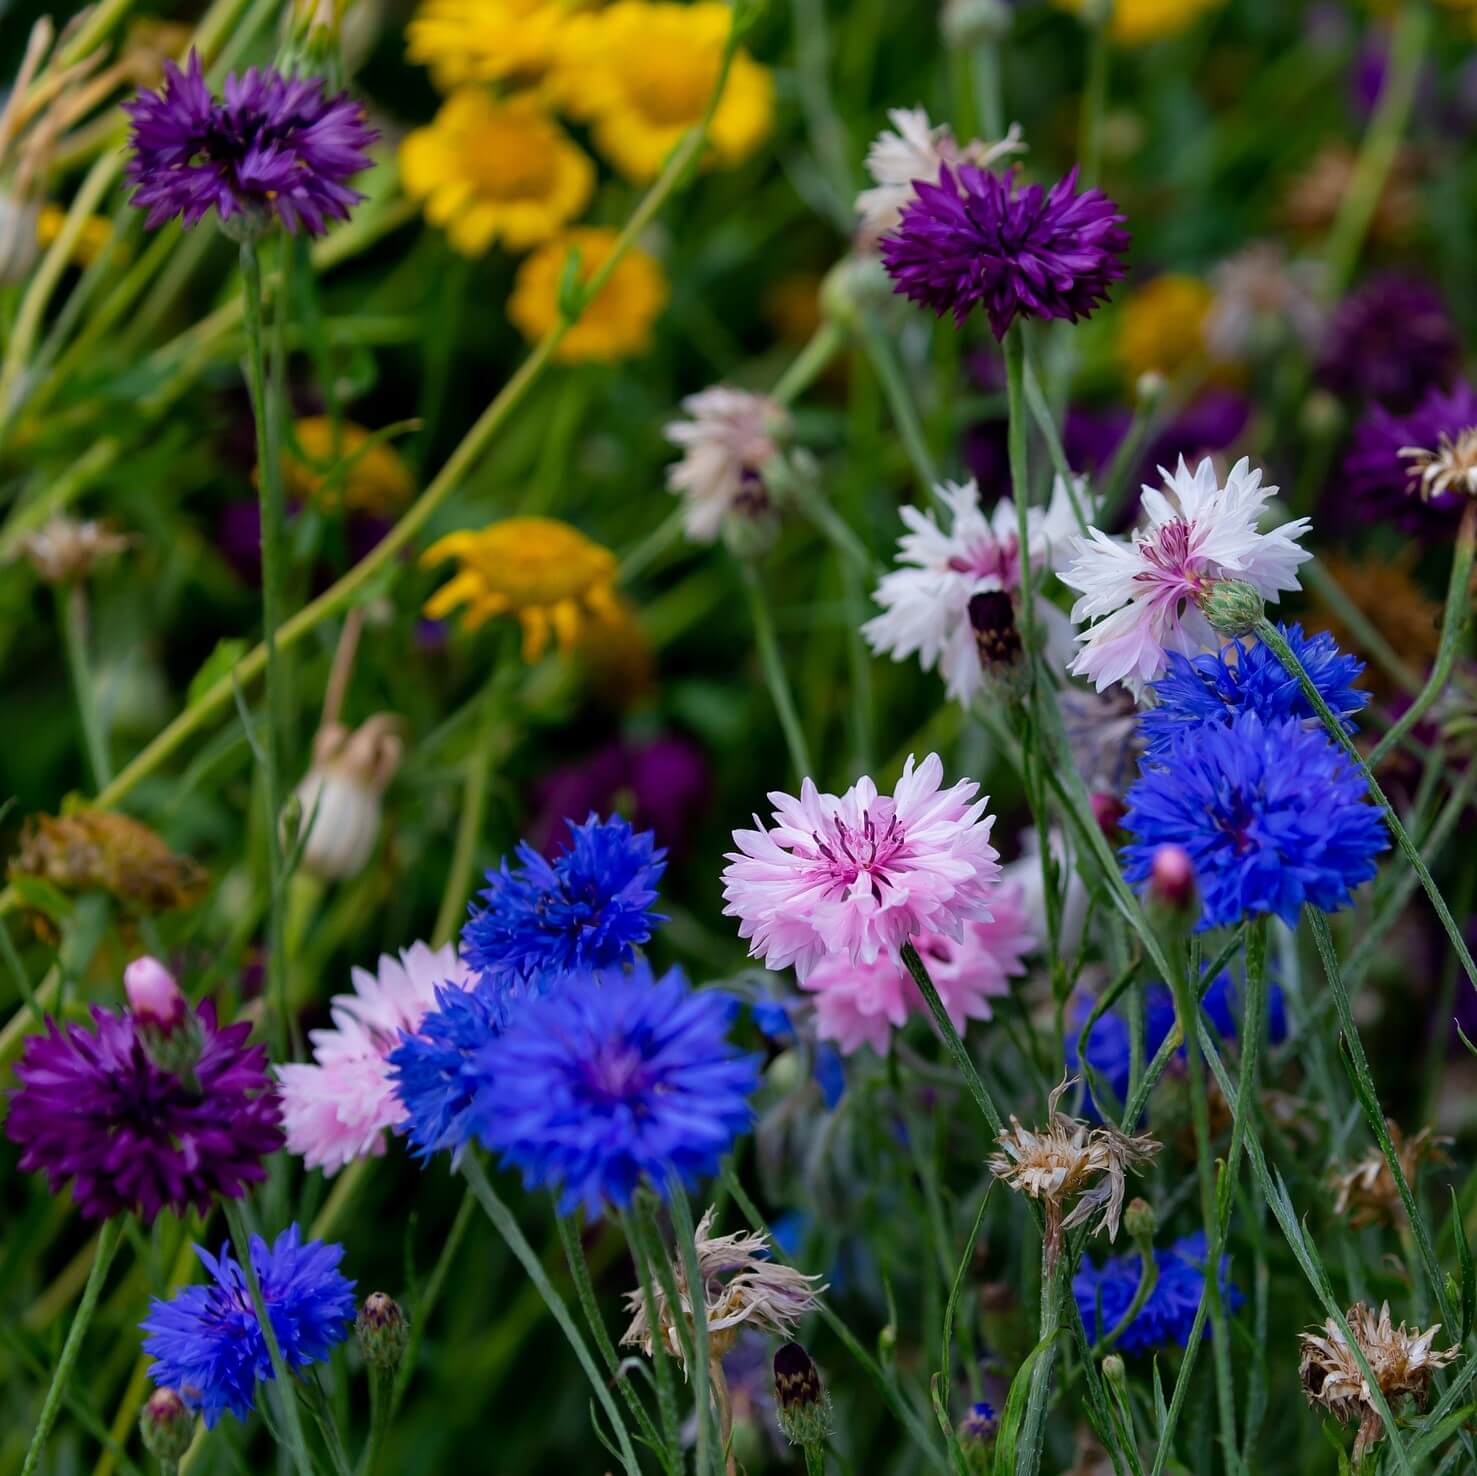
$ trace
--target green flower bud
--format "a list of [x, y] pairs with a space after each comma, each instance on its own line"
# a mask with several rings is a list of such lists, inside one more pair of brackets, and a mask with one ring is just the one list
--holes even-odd
[[1264, 617], [1265, 609], [1263, 598], [1253, 586], [1242, 581], [1224, 580], [1215, 583], [1200, 599], [1200, 608], [1214, 629], [1226, 637], [1237, 638], [1252, 633]]
[[826, 1444], [831, 1428], [830, 1405], [813, 1362], [806, 1350], [797, 1342], [783, 1344], [774, 1356], [773, 1365], [778, 1423], [788, 1442], [800, 1446], [820, 1446]]
[[167, 1466], [177, 1463], [189, 1448], [194, 1435], [195, 1417], [176, 1390], [162, 1386], [153, 1392], [142, 1408], [139, 1422], [142, 1442], [151, 1455]]
[[397, 1367], [405, 1351], [409, 1337], [409, 1322], [399, 1304], [386, 1293], [376, 1292], [369, 1295], [361, 1305], [356, 1322], [356, 1335], [366, 1364], [372, 1368], [388, 1371]]
[[1106, 1381], [1121, 1388], [1126, 1383], [1126, 1368], [1123, 1358], [1115, 1353], [1110, 1353], [1103, 1358], [1101, 1366], [1102, 1374]]
[[941, 17], [941, 31], [950, 47], [966, 48], [1003, 41], [1008, 35], [1012, 26], [1013, 12], [1005, 0], [946, 0]]
[[1156, 1218], [1153, 1207], [1143, 1198], [1137, 1196], [1128, 1205], [1124, 1213], [1123, 1225], [1129, 1236], [1136, 1241], [1151, 1240], [1155, 1232]]

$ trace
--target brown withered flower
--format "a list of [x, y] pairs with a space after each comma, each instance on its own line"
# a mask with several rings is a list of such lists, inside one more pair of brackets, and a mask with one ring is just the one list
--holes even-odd
[[[1365, 1452], [1383, 1436], [1382, 1423], [1368, 1383], [1351, 1346], [1336, 1322], [1329, 1318], [1320, 1331], [1301, 1334], [1300, 1378], [1309, 1404], [1325, 1408], [1344, 1425], [1357, 1420], [1359, 1425], [1352, 1462], [1357, 1469]], [[1441, 1325], [1414, 1333], [1403, 1323], [1393, 1327], [1388, 1302], [1383, 1304], [1378, 1315], [1362, 1301], [1349, 1308], [1345, 1320], [1386, 1402], [1409, 1396], [1423, 1408], [1433, 1372], [1454, 1360], [1460, 1349], [1433, 1350], [1432, 1344]]]
[[1409, 471], [1411, 491], [1427, 501], [1449, 493], [1461, 493], [1477, 498], [1477, 428], [1467, 428], [1455, 437], [1443, 433], [1436, 448], [1410, 447], [1401, 448], [1399, 455], [1410, 463]]
[[[1336, 1193], [1335, 1214], [1348, 1215], [1351, 1228], [1357, 1229], [1376, 1224], [1396, 1225], [1403, 1211], [1396, 1181], [1379, 1145], [1372, 1145], [1367, 1153], [1349, 1169], [1335, 1172], [1330, 1180]], [[1429, 1126], [1407, 1140], [1397, 1124], [1387, 1118], [1386, 1124], [1407, 1183], [1414, 1184], [1424, 1163], [1444, 1164], [1451, 1162], [1443, 1150], [1452, 1142], [1449, 1138], [1435, 1136]]]
[[1058, 1112], [1058, 1103], [1075, 1079], [1065, 1079], [1048, 1097], [1048, 1122], [1041, 1130], [1025, 1129], [1013, 1114], [1009, 1126], [997, 1139], [999, 1150], [986, 1164], [1005, 1185], [1041, 1203], [1045, 1216], [1045, 1258], [1047, 1271], [1054, 1269], [1059, 1257], [1063, 1232], [1098, 1216], [1096, 1231], [1107, 1230], [1110, 1241], [1116, 1239], [1122, 1212], [1127, 1171], [1147, 1164], [1162, 1146], [1151, 1137], [1129, 1137], [1110, 1125], [1094, 1125]]
[[[1352, 182], [1357, 162], [1354, 150], [1344, 143], [1326, 145], [1291, 183], [1283, 200], [1282, 213], [1287, 224], [1300, 235], [1322, 237], [1334, 222]], [[1421, 200], [1413, 182], [1416, 171], [1416, 157], [1408, 150], [1401, 151], [1381, 193], [1370, 223], [1370, 237], [1384, 245], [1401, 243], [1410, 237], [1421, 215]]]
[[55, 585], [76, 583], [89, 577], [99, 563], [124, 551], [129, 545], [129, 539], [110, 528], [107, 523], [95, 520], [77, 520], [64, 515], [57, 515], [20, 541], [19, 548], [43, 582]]

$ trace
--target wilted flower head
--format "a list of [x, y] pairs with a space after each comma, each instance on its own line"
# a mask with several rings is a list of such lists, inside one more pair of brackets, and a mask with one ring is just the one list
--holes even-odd
[[1219, 264], [1210, 275], [1213, 297], [1203, 328], [1205, 346], [1214, 358], [1240, 360], [1289, 341], [1305, 349], [1315, 344], [1323, 329], [1325, 314], [1319, 295], [1325, 271], [1319, 262], [1307, 260], [1289, 262], [1280, 243], [1259, 240]]
[[1097, 1214], [1096, 1231], [1107, 1230], [1110, 1241], [1116, 1239], [1123, 1207], [1127, 1171], [1147, 1164], [1162, 1146], [1154, 1138], [1129, 1136], [1108, 1125], [1095, 1126], [1057, 1111], [1061, 1098], [1076, 1083], [1068, 1077], [1049, 1094], [1047, 1126], [1039, 1130], [1025, 1129], [1014, 1115], [997, 1140], [998, 1150], [986, 1163], [990, 1170], [1010, 1188], [1040, 1202], [1045, 1216], [1045, 1255], [1053, 1267], [1060, 1253], [1063, 1232], [1090, 1221]]
[[968, 779], [942, 790], [943, 762], [931, 753], [917, 769], [910, 754], [891, 797], [879, 795], [875, 782], [865, 776], [841, 796], [821, 792], [806, 778], [799, 798], [772, 791], [774, 828], [734, 831], [736, 846], [724, 871], [726, 915], [740, 918], [739, 936], [751, 940], [750, 953], [774, 970], [793, 965], [801, 983], [824, 956], [840, 952], [866, 965], [923, 931], [960, 941], [967, 920], [988, 920], [991, 888], [999, 874], [998, 853], [988, 840], [994, 817], [985, 814], [988, 798], [974, 799], [979, 786]]
[[766, 463], [777, 454], [777, 439], [787, 431], [790, 416], [783, 406], [768, 397], [719, 384], [684, 399], [681, 406], [688, 418], [669, 423], [663, 431], [666, 439], [683, 450], [682, 459], [667, 469], [667, 489], [683, 499], [684, 527], [688, 537], [697, 543], [713, 543], [730, 517], [759, 520], [770, 510], [771, 500], [762, 475]]
[[[1003, 497], [988, 516], [981, 510], [979, 485], [972, 480], [964, 484], [943, 483], [935, 491], [952, 519], [946, 532], [933, 513], [905, 505], [899, 511], [908, 531], [898, 540], [898, 567], [882, 577], [873, 596], [883, 612], [862, 626], [862, 634], [874, 651], [902, 660], [916, 653], [925, 672], [937, 666], [951, 698], [968, 707], [982, 688], [988, 665], [980, 640], [980, 620], [972, 602], [983, 593], [1018, 595], [1022, 572], [1016, 504]], [[1049, 506], [1028, 508], [1028, 554], [1033, 571], [1050, 567], [1054, 553], [1065, 550], [1077, 527], [1066, 484], [1058, 477]], [[1059, 665], [1072, 654], [1071, 629], [1054, 604], [1038, 597], [1037, 610]], [[1000, 620], [1010, 613], [1002, 607]]]
[[144, 91], [125, 107], [133, 122], [128, 177], [136, 187], [132, 203], [149, 211], [147, 225], [152, 228], [175, 216], [191, 227], [214, 207], [223, 225], [255, 235], [274, 217], [291, 233], [303, 226], [311, 236], [324, 234], [330, 221], [348, 219], [350, 207], [363, 198], [345, 182], [370, 165], [366, 150], [378, 134], [367, 125], [362, 107], [344, 94], [328, 98], [321, 78], [291, 78], [256, 68], [226, 77], [223, 100], [215, 99], [205, 81], [198, 53], [192, 51], [186, 71], [166, 62], [161, 92]]
[[1471, 498], [1477, 497], [1477, 426], [1473, 426], [1454, 436], [1443, 432], [1435, 449], [1414, 446], [1403, 448], [1399, 455], [1409, 463], [1412, 489], [1425, 501], [1449, 495], [1461, 494]]
[[[1350, 1227], [1356, 1229], [1375, 1224], [1397, 1225], [1403, 1216], [1403, 1207], [1396, 1182], [1383, 1152], [1376, 1143], [1352, 1168], [1332, 1174], [1332, 1184], [1336, 1193], [1334, 1213], [1347, 1217]], [[1452, 1140], [1434, 1135], [1429, 1126], [1407, 1139], [1394, 1121], [1387, 1119], [1386, 1125], [1407, 1182], [1414, 1187], [1423, 1164], [1444, 1164], [1450, 1161], [1444, 1151]]]
[[[1300, 1378], [1309, 1404], [1323, 1407], [1344, 1425], [1357, 1420], [1359, 1425], [1352, 1462], [1357, 1469], [1366, 1451], [1383, 1437], [1383, 1425], [1368, 1383], [1346, 1335], [1331, 1317], [1320, 1331], [1301, 1334]], [[1379, 1390], [1388, 1402], [1408, 1395], [1423, 1408], [1433, 1373], [1458, 1357], [1459, 1346], [1437, 1351], [1431, 1346], [1440, 1328], [1439, 1323], [1420, 1333], [1409, 1330], [1403, 1322], [1393, 1327], [1388, 1302], [1383, 1304], [1378, 1315], [1362, 1301], [1349, 1308], [1345, 1318], [1354, 1341], [1369, 1366]]]
[[21, 540], [19, 547], [41, 580], [50, 584], [66, 584], [86, 579], [101, 562], [122, 552], [129, 546], [129, 538], [112, 530], [107, 523], [95, 520], [80, 521], [59, 513], [41, 527]]
[[1163, 488], [1143, 487], [1142, 499], [1148, 523], [1128, 540], [1112, 538], [1097, 529], [1076, 541], [1076, 560], [1058, 576], [1081, 595], [1072, 612], [1073, 621], [1097, 621], [1077, 637], [1084, 645], [1070, 669], [1092, 680], [1100, 691], [1116, 680], [1133, 686], [1156, 679], [1164, 669], [1169, 651], [1190, 655], [1220, 644], [1201, 607], [1219, 582], [1242, 581], [1268, 600], [1299, 587], [1295, 569], [1312, 555], [1296, 543], [1311, 525], [1305, 517], [1263, 533], [1257, 523], [1276, 487], [1262, 485], [1261, 474], [1243, 457], [1221, 485], [1213, 460], [1207, 458], [1191, 473], [1182, 458], [1174, 474], [1161, 469]]
[[376, 714], [354, 731], [339, 723], [328, 723], [315, 734], [312, 766], [295, 791], [300, 817], [301, 865], [304, 870], [327, 881], [347, 880], [358, 874], [370, 860], [380, 831], [383, 794], [398, 768], [404, 750], [398, 720], [391, 714]]
[[[763, 1232], [738, 1232], [721, 1237], [711, 1234], [716, 1210], [708, 1208], [696, 1228], [696, 1255], [712, 1356], [721, 1356], [734, 1342], [743, 1326], [755, 1327], [787, 1339], [826, 1289], [818, 1276], [808, 1276], [771, 1258], [769, 1236]], [[659, 1283], [653, 1291], [657, 1327], [664, 1347], [673, 1356], [681, 1357], [681, 1335], [678, 1330], [678, 1316], [691, 1326], [693, 1304], [682, 1256], [674, 1256], [672, 1266], [679, 1306], [674, 1310]], [[623, 1345], [638, 1347], [650, 1358], [656, 1347], [641, 1289], [628, 1293], [625, 1301], [633, 1319], [621, 1339]]]
[[947, 124], [933, 125], [925, 109], [889, 109], [888, 117], [893, 129], [882, 131], [870, 144], [864, 165], [874, 184], [856, 197], [856, 209], [860, 219], [859, 232], [863, 245], [871, 245], [898, 224], [903, 208], [915, 199], [914, 185], [916, 181], [937, 184], [942, 166], [956, 167], [965, 163], [987, 169], [1003, 159], [1026, 151], [1019, 124], [1012, 124], [1005, 138], [992, 145], [977, 139], [961, 147]]
[[954, 170], [942, 165], [936, 183], [916, 182], [914, 199], [903, 208], [898, 227], [880, 241], [882, 257], [898, 291], [941, 316], [950, 311], [961, 326], [975, 306], [983, 304], [996, 337], [1002, 338], [1016, 317], [1077, 320], [1087, 316], [1106, 298], [1110, 285], [1124, 275], [1122, 257], [1130, 242], [1116, 206], [1099, 189], [1078, 190], [1076, 168], [1047, 191], [1038, 183], [1017, 190], [1013, 171], [1000, 175], [964, 162]]

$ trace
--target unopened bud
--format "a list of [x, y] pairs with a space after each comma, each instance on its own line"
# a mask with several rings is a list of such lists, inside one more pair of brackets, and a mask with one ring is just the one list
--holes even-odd
[[373, 1368], [388, 1371], [396, 1368], [404, 1354], [409, 1338], [409, 1322], [399, 1304], [385, 1292], [374, 1292], [364, 1299], [356, 1320], [356, 1336], [366, 1364]]
[[1300, 415], [1300, 421], [1305, 432], [1316, 438], [1332, 437], [1343, 425], [1345, 418], [1343, 407], [1339, 400], [1327, 390], [1315, 389], [1309, 393], [1304, 402]]
[[891, 284], [880, 258], [873, 253], [853, 251], [842, 257], [823, 279], [819, 299], [823, 315], [844, 327], [856, 328], [865, 312], [890, 300], [892, 296]]
[[1152, 1206], [1143, 1197], [1136, 1197], [1130, 1202], [1125, 1211], [1123, 1221], [1124, 1227], [1130, 1237], [1136, 1241], [1152, 1240], [1156, 1227], [1156, 1217]]
[[1011, 30], [1013, 14], [1007, 0], [946, 0], [941, 17], [941, 30], [950, 47], [969, 48], [1004, 40]]
[[1188, 910], [1195, 898], [1196, 884], [1194, 865], [1187, 851], [1177, 845], [1167, 844], [1157, 848], [1151, 861], [1150, 878], [1150, 892], [1152, 899], [1165, 907], [1178, 912]]
[[1102, 1359], [1101, 1370], [1106, 1381], [1121, 1388], [1126, 1380], [1126, 1368], [1123, 1358], [1115, 1353], [1110, 1353]]
[[338, 723], [324, 725], [314, 739], [312, 766], [295, 791], [296, 815], [289, 806], [284, 808], [282, 828], [284, 846], [301, 845], [301, 869], [323, 881], [345, 881], [361, 873], [373, 855], [381, 827], [384, 792], [398, 768], [404, 751], [397, 718], [389, 714], [376, 714], [353, 731]]
[[1105, 791], [1098, 791], [1091, 794], [1090, 801], [1095, 819], [1102, 833], [1110, 839], [1115, 836], [1127, 811], [1122, 799], [1118, 795]]
[[195, 1417], [176, 1390], [162, 1386], [153, 1392], [142, 1408], [139, 1422], [142, 1441], [149, 1453], [168, 1466], [179, 1462], [189, 1448], [194, 1435]]
[[1217, 632], [1234, 639], [1252, 633], [1265, 616], [1264, 597], [1251, 585], [1242, 581], [1224, 580], [1215, 583], [1200, 599], [1200, 607], [1207, 620]]
[[830, 1407], [817, 1370], [808, 1352], [798, 1343], [790, 1342], [781, 1346], [774, 1355], [773, 1367], [778, 1423], [790, 1445], [823, 1446], [830, 1435]]
[[1147, 370], [1138, 377], [1135, 388], [1136, 398], [1140, 406], [1145, 409], [1152, 409], [1163, 396], [1167, 387], [1167, 381], [1164, 375], [1156, 370]]
[[1001, 675], [1014, 668], [1022, 656], [1022, 642], [1016, 623], [1014, 606], [1010, 595], [1003, 591], [986, 591], [974, 595], [968, 602], [968, 614], [981, 664], [987, 674]]
[[148, 1023], [168, 1033], [181, 1025], [188, 1014], [188, 1006], [172, 974], [159, 960], [148, 954], [132, 961], [124, 970], [123, 981], [130, 1008], [136, 1020]]

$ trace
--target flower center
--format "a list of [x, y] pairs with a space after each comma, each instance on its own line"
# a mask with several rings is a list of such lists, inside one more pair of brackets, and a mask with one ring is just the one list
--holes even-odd
[[811, 835], [819, 856], [836, 887], [850, 889], [865, 875], [876, 900], [881, 900], [880, 878], [885, 878], [891, 865], [905, 848], [906, 835], [896, 816], [892, 799], [881, 797], [864, 816], [860, 827], [853, 826], [837, 817]]
[[1020, 583], [1020, 565], [1018, 555], [1018, 540], [1013, 535], [1003, 541], [990, 537], [970, 547], [965, 554], [951, 557], [948, 566], [951, 570], [981, 578], [992, 577], [998, 578], [1005, 589], [1014, 589]]
[[655, 45], [629, 54], [623, 59], [624, 83], [630, 103], [652, 125], [671, 127], [693, 123], [700, 117], [717, 77], [719, 55], [716, 49], [691, 50], [678, 56], [665, 47]]
[[543, 198], [548, 192], [556, 175], [558, 162], [554, 140], [544, 127], [526, 120], [516, 125], [491, 121], [475, 135], [462, 140], [461, 158], [465, 175], [482, 195], [500, 201]]
[[1136, 581], [1158, 586], [1153, 597], [1158, 602], [1199, 600], [1207, 584], [1205, 561], [1192, 551], [1192, 526], [1181, 517], [1162, 525], [1153, 537], [1138, 544], [1138, 552], [1151, 567], [1133, 575]]
[[648, 1085], [645, 1059], [637, 1047], [627, 1040], [604, 1041], [582, 1068], [583, 1084], [587, 1093], [596, 1103], [606, 1106], [626, 1105], [637, 1111]]

